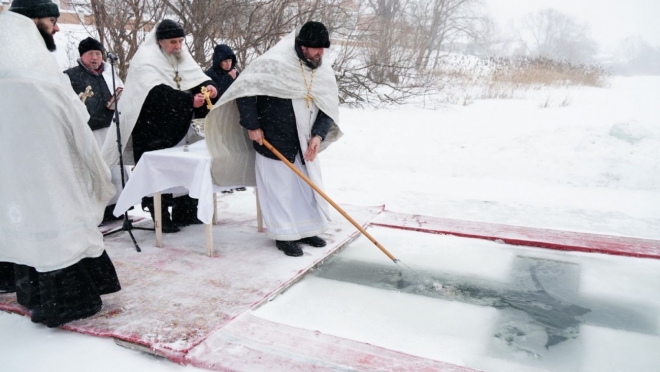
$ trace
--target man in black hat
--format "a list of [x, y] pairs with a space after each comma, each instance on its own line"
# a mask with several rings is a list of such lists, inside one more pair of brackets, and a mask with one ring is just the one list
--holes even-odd
[[[112, 93], [113, 81], [112, 66], [104, 60], [104, 49], [101, 43], [94, 38], [88, 37], [79, 43], [78, 49], [80, 56], [78, 60], [78, 65], [63, 72], [69, 77], [74, 91], [85, 105], [90, 116], [88, 123], [100, 148], [103, 144], [112, 123], [115, 112], [112, 100], [114, 95]], [[120, 169], [116, 166], [112, 172], [112, 180], [116, 187], [117, 192], [105, 210], [103, 222], [116, 220], [112, 213], [122, 190]], [[123, 83], [115, 72], [114, 83], [119, 92], [123, 89]]]
[[[68, 75], [75, 93], [81, 95], [81, 99], [87, 108], [90, 115], [89, 125], [95, 135], [98, 145], [102, 146], [109, 127], [111, 125], [114, 114], [113, 106], [108, 104], [112, 98], [112, 75], [111, 66], [104, 61], [104, 49], [100, 42], [89, 37], [80, 42], [78, 48], [80, 57], [77, 61], [78, 65], [63, 72]], [[123, 87], [123, 82], [115, 75], [115, 84], [119, 87]]]
[[56, 51], [56, 46], [53, 35], [59, 31], [59, 26], [57, 25], [57, 21], [60, 15], [58, 5], [49, 0], [14, 0], [11, 5], [9, 10], [16, 13], [23, 15], [33, 20], [44, 40], [49, 51]]
[[3, 125], [0, 147], [4, 161], [0, 163], [0, 177], [3, 181], [0, 202], [7, 218], [0, 218], [0, 292], [16, 292], [16, 302], [30, 311], [32, 320], [53, 327], [75, 320], [92, 316], [102, 310], [101, 295], [115, 292], [121, 289], [113, 263], [104, 249], [103, 238], [97, 227], [102, 218], [103, 209], [114, 193], [109, 171], [87, 125], [88, 114], [75, 95], [50, 50], [54, 50], [53, 34], [59, 30], [56, 23], [59, 12], [57, 5], [47, 0], [15, 0], [9, 11], [0, 13], [0, 43], [2, 50], [0, 61], [0, 111], [5, 121], [14, 125]]
[[[300, 244], [322, 248], [327, 243], [318, 235], [326, 229], [330, 218], [326, 202], [321, 198], [275, 155], [263, 145], [263, 138], [267, 140], [292, 163], [311, 178], [318, 186], [322, 187], [319, 161], [315, 160], [322, 143], [333, 128], [339, 133], [335, 123], [338, 116], [338, 101], [336, 81], [331, 67], [322, 65], [324, 52], [330, 45], [329, 32], [322, 23], [311, 21], [303, 25], [297, 33], [294, 40], [284, 39], [263, 56], [264, 60], [251, 64], [236, 82], [238, 90], [255, 90], [249, 85], [258, 85], [259, 95], [235, 97], [240, 115], [240, 124], [246, 129], [256, 151], [255, 167], [258, 195], [269, 237], [276, 240], [276, 247], [288, 256], [299, 256], [303, 254]], [[326, 141], [326, 146], [338, 137]], [[261, 70], [262, 63], [267, 70]], [[231, 86], [227, 94], [233, 90]], [[276, 91], [269, 87], [277, 87]]]
[[[183, 143], [190, 128], [191, 119], [205, 117], [209, 110], [201, 91], [204, 86], [209, 92], [211, 101], [215, 102], [218, 97], [216, 85], [202, 70], [184, 46], [185, 32], [179, 23], [166, 19], [160, 22], [139, 48], [131, 62], [122, 99], [121, 131], [124, 151], [129, 135], [132, 136], [132, 149], [136, 164], [144, 152], [169, 148]], [[197, 200], [186, 196], [173, 199], [171, 194], [164, 194], [163, 198], [162, 219], [162, 231], [168, 233], [178, 232], [181, 226], [202, 223], [197, 217]], [[111, 131], [103, 146], [103, 153], [107, 163], [112, 166], [118, 162], [116, 134]], [[148, 209], [154, 219], [153, 198], [143, 198], [142, 207]], [[172, 206], [172, 218], [168, 210], [168, 206]]]

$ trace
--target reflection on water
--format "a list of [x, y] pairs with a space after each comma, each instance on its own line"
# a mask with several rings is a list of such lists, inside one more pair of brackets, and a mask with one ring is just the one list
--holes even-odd
[[652, 310], [636, 304], [622, 304], [612, 299], [606, 300], [585, 297], [578, 292], [579, 278], [579, 265], [573, 263], [519, 256], [515, 260], [510, 280], [504, 284], [489, 280], [437, 272], [420, 272], [399, 268], [393, 265], [381, 265], [344, 259], [336, 256], [314, 272], [315, 276], [377, 288], [495, 308], [500, 309], [500, 319], [492, 336], [515, 353], [522, 353], [533, 359], [541, 359], [550, 348], [568, 340], [579, 338], [579, 324], [586, 323], [641, 333], [657, 334], [657, 319]]

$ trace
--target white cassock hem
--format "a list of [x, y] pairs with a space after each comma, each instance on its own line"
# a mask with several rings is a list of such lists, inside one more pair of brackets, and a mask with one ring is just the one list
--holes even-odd
[[[314, 190], [285, 164], [281, 161], [268, 158], [256, 153], [255, 168], [259, 202], [261, 207], [268, 237], [275, 240], [291, 241], [318, 235], [325, 231], [328, 226], [328, 221], [320, 209], [314, 197]], [[307, 176], [306, 168], [302, 163], [299, 156], [296, 156], [294, 166]]]
[[[120, 164], [111, 169], [111, 182], [115, 185], [116, 192], [112, 199], [108, 203], [108, 205], [115, 205], [123, 190], [121, 178]], [[110, 127], [103, 128], [91, 131], [92, 132], [100, 150], [102, 147], [106, 137], [109, 130], [116, 129], [113, 122]], [[128, 178], [128, 172], [125, 172], [125, 180], [129, 179]]]

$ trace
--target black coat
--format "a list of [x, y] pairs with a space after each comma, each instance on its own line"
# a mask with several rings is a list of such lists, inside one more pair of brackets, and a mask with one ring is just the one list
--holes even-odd
[[[221, 96], [235, 80], [232, 76], [228, 74], [228, 71], [222, 69], [220, 65], [221, 61], [228, 59], [232, 59], [232, 64], [230, 70], [235, 68], [236, 64], [236, 57], [232, 49], [227, 45], [221, 44], [214, 47], [213, 64], [211, 68], [204, 72], [218, 85], [218, 95]], [[235, 77], [238, 77], [238, 72]]]
[[89, 85], [94, 95], [86, 99], [85, 104], [90, 117], [88, 124], [92, 130], [96, 130], [109, 127], [111, 124], [114, 114], [114, 110], [110, 110], [105, 106], [112, 96], [111, 89], [107, 85], [103, 77], [90, 71], [79, 62], [79, 66], [73, 67], [63, 72], [69, 76], [74, 91], [77, 94], [84, 92]]
[[[293, 163], [297, 154], [302, 155], [298, 135], [295, 116], [291, 99], [286, 99], [268, 96], [241, 97], [236, 101], [240, 115], [240, 124], [248, 130], [262, 129], [265, 138], [288, 160]], [[319, 135], [323, 141], [334, 121], [320, 110], [312, 127], [311, 136]], [[258, 153], [269, 158], [279, 160], [270, 150], [254, 141], [253, 146]]]
[[201, 87], [216, 84], [209, 80], [188, 91], [178, 90], [164, 84], [159, 85], [151, 89], [144, 102], [132, 133], [134, 158], [136, 164], [144, 152], [158, 150], [173, 147], [185, 137], [190, 127], [191, 119], [205, 117], [209, 110], [204, 105], [199, 108], [193, 108], [193, 96], [201, 91]]

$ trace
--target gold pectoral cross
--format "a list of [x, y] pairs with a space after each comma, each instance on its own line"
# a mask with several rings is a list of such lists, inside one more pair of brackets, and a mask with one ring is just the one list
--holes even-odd
[[310, 108], [310, 104], [313, 100], [313, 98], [311, 94], [312, 93], [308, 93], [306, 97], [305, 98], [307, 104], [307, 108]]
[[182, 80], [183, 79], [179, 76], [178, 71], [175, 71], [175, 77], [173, 79], [176, 83], [177, 84], [177, 88], [180, 89], [180, 83]]
[[210, 92], [207, 87], [203, 86], [202, 88], [201, 86], [201, 92], [204, 96], [207, 103], [206, 107], [207, 107], [208, 110], [211, 110], [213, 107], [213, 105], [210, 99]]
[[85, 90], [85, 92], [82, 92], [78, 95], [84, 105], [86, 99], [94, 96], [94, 93], [91, 86], [87, 86]]

